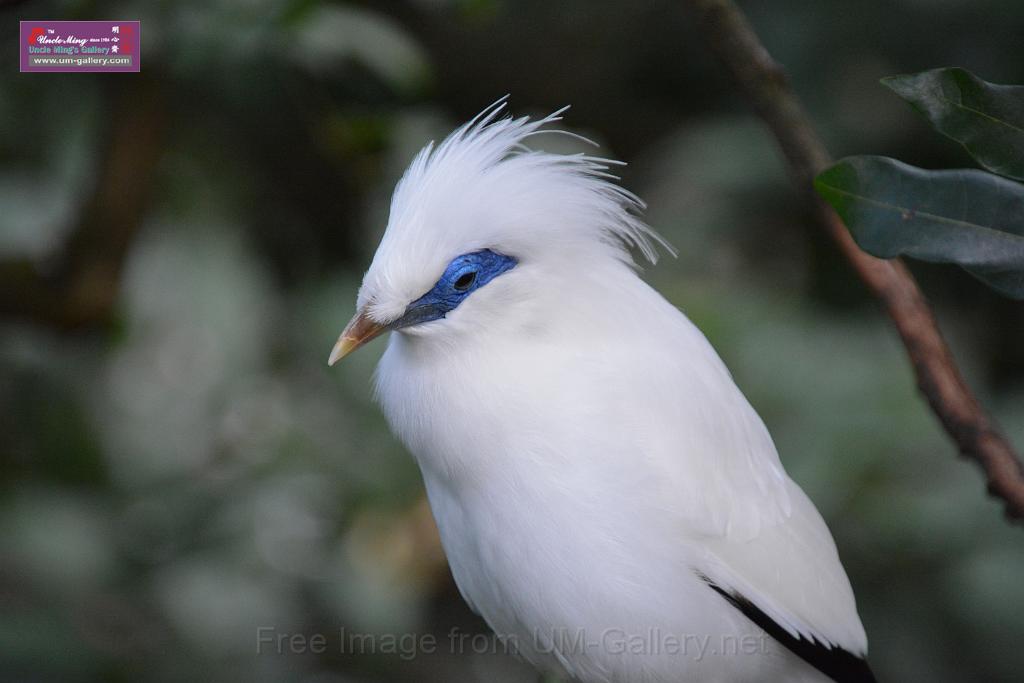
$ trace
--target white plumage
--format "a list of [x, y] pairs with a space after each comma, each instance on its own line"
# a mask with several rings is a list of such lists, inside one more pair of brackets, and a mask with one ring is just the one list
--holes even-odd
[[383, 331], [395, 330], [378, 369], [377, 394], [390, 426], [417, 459], [454, 577], [469, 605], [537, 667], [587, 683], [874, 680], [863, 661], [868, 647], [850, 586], [827, 528], [814, 506], [782, 468], [771, 437], [708, 342], [689, 320], [638, 277], [627, 248], [634, 246], [653, 262], [658, 238], [637, 216], [640, 201], [611, 181], [600, 158], [532, 152], [523, 143], [558, 115], [539, 120], [498, 118], [500, 102], [433, 149], [430, 145], [417, 156], [395, 190], [388, 227], [358, 295], [359, 312], [332, 352], [331, 362]]

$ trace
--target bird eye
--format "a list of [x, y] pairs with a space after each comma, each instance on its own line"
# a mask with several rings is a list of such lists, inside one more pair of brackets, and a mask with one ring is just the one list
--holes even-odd
[[455, 290], [462, 292], [467, 291], [476, 280], [477, 272], [475, 271], [470, 271], [463, 274], [455, 281], [453, 285]]

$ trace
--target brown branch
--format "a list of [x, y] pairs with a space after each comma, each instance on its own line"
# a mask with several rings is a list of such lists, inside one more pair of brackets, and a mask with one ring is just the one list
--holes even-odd
[[730, 0], [685, 0], [699, 21], [702, 32], [756, 111], [772, 131], [786, 159], [792, 179], [812, 204], [817, 218], [866, 285], [881, 302], [896, 326], [914, 368], [919, 389], [963, 455], [976, 461], [986, 473], [989, 493], [1005, 501], [1007, 517], [1016, 520], [1024, 519], [1024, 468], [1012, 447], [967, 386], [939, 330], [930, 307], [911, 274], [899, 259], [881, 260], [860, 251], [835, 211], [813, 191], [813, 177], [830, 164], [829, 156], [781, 68], [770, 56], [740, 9]]
[[121, 270], [130, 245], [143, 219], [154, 172], [162, 150], [166, 125], [166, 105], [154, 80], [132, 74], [134, 80], [121, 82], [112, 86], [106, 143], [100, 151], [99, 171], [89, 195], [85, 198], [75, 226], [60, 252], [47, 264], [25, 259], [0, 260], [0, 315], [27, 320], [61, 329], [71, 329], [109, 321], [118, 295]]

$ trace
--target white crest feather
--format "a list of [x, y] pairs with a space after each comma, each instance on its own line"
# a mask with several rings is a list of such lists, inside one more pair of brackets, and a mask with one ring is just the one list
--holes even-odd
[[[560, 120], [567, 107], [540, 119], [502, 117], [508, 97], [503, 97], [447, 137], [440, 145], [428, 144], [418, 153], [399, 182], [392, 199], [389, 222], [379, 250], [367, 278], [369, 288], [382, 290], [379, 298], [409, 299], [435, 280], [450, 258], [474, 249], [503, 248], [522, 260], [542, 255], [590, 259], [596, 251], [633, 264], [629, 249], [635, 246], [650, 263], [657, 262], [657, 244], [674, 255], [674, 249], [638, 216], [645, 206], [636, 195], [616, 184], [608, 168], [621, 162], [580, 153], [562, 154], [533, 150], [525, 144], [532, 135], [555, 133], [589, 141], [572, 132], [544, 127]], [[423, 273], [412, 281], [409, 272]], [[371, 293], [363, 291], [363, 304]], [[425, 253], [435, 257], [427, 263]]]
[[[569, 195], [585, 193], [591, 205], [594, 221], [579, 221], [591, 231], [591, 239], [616, 240], [624, 247], [636, 247], [649, 262], [656, 263], [658, 255], [656, 244], [675, 256], [675, 250], [637, 216], [646, 206], [636, 195], [616, 184], [617, 176], [608, 173], [609, 167], [623, 162], [582, 154], [559, 154], [533, 150], [524, 143], [529, 137], [545, 133], [561, 134], [597, 145], [583, 136], [560, 129], [543, 129], [546, 125], [560, 121], [568, 105], [541, 119], [498, 117], [506, 109], [507, 95], [478, 113], [476, 117], [453, 132], [438, 146], [429, 143], [417, 156], [404, 175], [394, 194], [389, 230], [405, 225], [404, 219], [418, 208], [422, 200], [452, 181], [471, 182], [470, 174], [486, 174], [493, 171], [519, 169], [534, 176], [539, 169], [549, 171], [538, 176], [555, 184], [542, 188], [547, 193], [556, 195], [563, 190]], [[554, 231], [562, 226], [552, 225]]]

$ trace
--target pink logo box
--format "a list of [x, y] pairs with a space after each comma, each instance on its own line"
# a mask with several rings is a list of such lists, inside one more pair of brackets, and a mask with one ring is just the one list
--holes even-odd
[[141, 29], [139, 21], [30, 21], [20, 21], [20, 72], [139, 72], [141, 67], [140, 48]]

